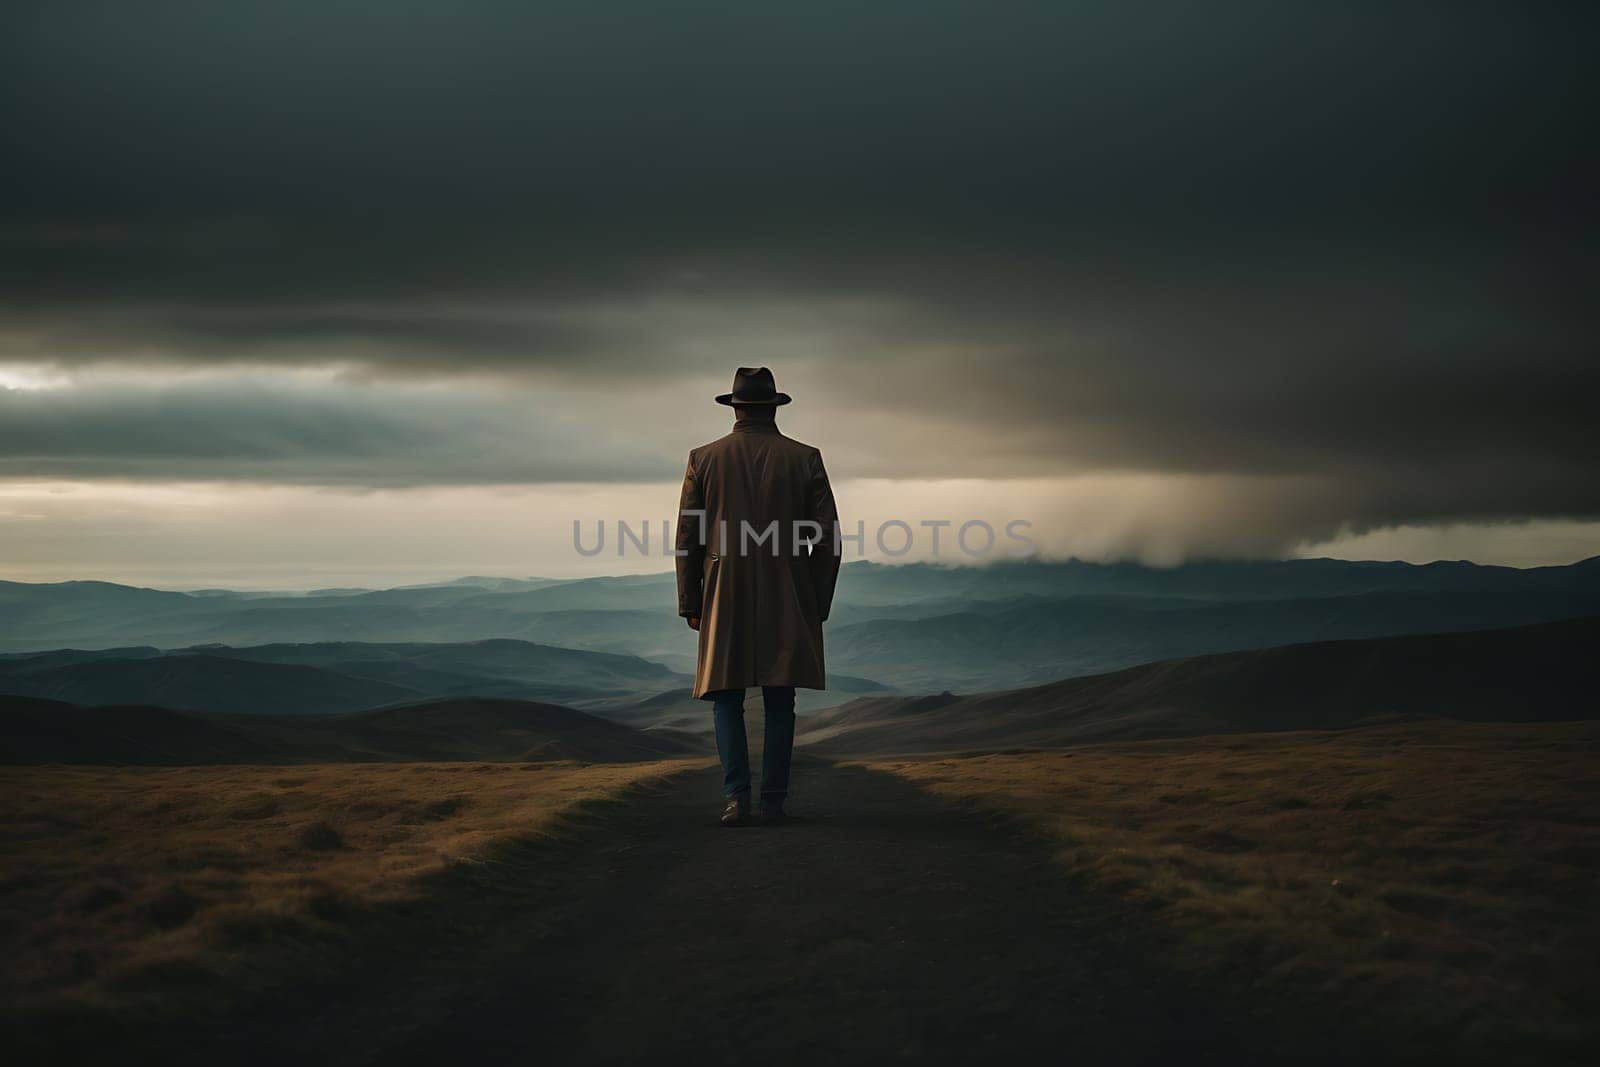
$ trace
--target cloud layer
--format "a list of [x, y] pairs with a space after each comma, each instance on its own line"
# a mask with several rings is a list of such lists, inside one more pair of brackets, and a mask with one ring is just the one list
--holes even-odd
[[[1597, 337], [1592, 66], [1583, 48], [1598, 20], [1588, 5], [1164, 5], [934, 2], [903, 10], [846, 5], [280, 3], [247, 11], [191, 5], [17, 5], [0, 28], [10, 118], [0, 193], [0, 382], [53, 378], [51, 389], [0, 389], [0, 478], [397, 487], [670, 481], [686, 448], [720, 431], [710, 397], [740, 364], [769, 364], [797, 400], [785, 424], [824, 448], [836, 477], [1183, 485], [1158, 509], [1183, 550], [1253, 552], [1401, 523], [1600, 516]], [[1231, 539], [1213, 516], [1247, 516]]]

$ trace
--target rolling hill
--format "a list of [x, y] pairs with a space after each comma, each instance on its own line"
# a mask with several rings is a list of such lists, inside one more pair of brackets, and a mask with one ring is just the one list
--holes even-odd
[[133, 659], [100, 658], [33, 671], [20, 670], [28, 661], [9, 660], [7, 673], [0, 675], [0, 692], [86, 705], [133, 703], [249, 714], [326, 714], [416, 699], [421, 693], [411, 688], [304, 666], [252, 662], [218, 655], [181, 653]]
[[1036, 684], [1162, 660], [1301, 642], [1498, 628], [1600, 614], [1600, 596], [1573, 592], [1449, 592], [1375, 592], [1336, 597], [1210, 600], [1121, 596], [1090, 596], [1062, 599], [1028, 598], [979, 604], [957, 614], [875, 620], [834, 626], [828, 633], [829, 668], [870, 676], [901, 691], [1001, 689]]
[[[640, 700], [594, 702], [581, 705], [584, 711], [643, 729], [657, 730], [670, 729], [686, 735], [710, 734], [714, 727], [710, 702], [692, 697], [690, 688], [685, 687], [658, 693]], [[796, 693], [796, 710], [801, 716], [836, 706], [865, 694], [889, 693], [887, 687], [867, 679], [830, 673], [828, 690], [799, 689]], [[747, 693], [746, 707], [747, 721], [753, 723], [761, 716], [762, 692], [753, 687]]]
[[446, 761], [544, 761], [621, 762], [658, 759], [684, 753], [682, 743], [557, 705], [498, 699], [441, 700], [358, 713], [311, 716], [226, 715], [144, 706], [83, 707], [35, 698], [0, 696], [0, 762], [14, 764], [65, 763], [129, 765], [254, 764], [341, 762]]
[[890, 754], [1054, 746], [1112, 739], [1138, 739], [1238, 732], [1336, 728], [1379, 717], [1428, 716], [1477, 721], [1571, 720], [1600, 717], [1600, 617], [1500, 630], [1309, 643], [1173, 660], [1023, 689], [963, 696], [876, 697], [857, 700], [801, 721], [801, 741], [824, 751], [855, 754]]
[[[976, 566], [850, 562], [844, 567], [828, 632], [830, 668], [907, 691], [1005, 689], [1171, 658], [1305, 641], [1503, 627], [1600, 613], [1600, 558], [1568, 566], [1519, 569], [1448, 561], [1426, 565], [1320, 560], [1191, 563], [1170, 568], [1063, 561], [1015, 561]], [[567, 579], [476, 578], [383, 590], [323, 590], [311, 593], [168, 592], [92, 582], [41, 584], [0, 582], [0, 652], [147, 647], [208, 652], [298, 644], [461, 644], [497, 639], [643, 658], [683, 674], [693, 669], [696, 638], [675, 615], [672, 574]], [[414, 695], [500, 695], [571, 704], [659, 692], [679, 683], [611, 685], [599, 670], [528, 690], [526, 677], [508, 679], [442, 662], [410, 663], [382, 654], [342, 659], [339, 672], [412, 690]]]
[[57, 700], [82, 705], [137, 704], [244, 714], [329, 714], [443, 697], [487, 696], [565, 703], [577, 700], [632, 699], [684, 683], [686, 677], [638, 657], [558, 648], [509, 639], [457, 644], [373, 644], [357, 642], [270, 645], [244, 648], [209, 646], [165, 652], [145, 646], [97, 653], [71, 650], [0, 656], [0, 693]]

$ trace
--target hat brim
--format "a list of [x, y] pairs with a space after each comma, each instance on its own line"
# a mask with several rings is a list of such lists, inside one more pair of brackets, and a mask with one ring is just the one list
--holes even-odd
[[733, 393], [720, 394], [714, 398], [717, 403], [730, 406], [738, 405], [745, 406], [779, 406], [791, 403], [792, 397], [788, 394], [780, 392], [775, 394], [773, 398], [764, 400], [736, 399]]

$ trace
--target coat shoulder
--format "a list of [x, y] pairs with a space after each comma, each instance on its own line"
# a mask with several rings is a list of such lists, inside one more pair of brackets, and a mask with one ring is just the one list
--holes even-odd
[[706, 454], [728, 446], [735, 438], [734, 434], [730, 433], [690, 449], [690, 457], [702, 456]]
[[814, 457], [820, 459], [820, 450], [805, 442], [787, 436], [780, 433], [777, 436], [786, 452], [801, 462], [810, 462]]
[[690, 472], [701, 472], [704, 468], [704, 462], [708, 455], [713, 454], [722, 443], [723, 438], [691, 448], [688, 453], [687, 465]]
[[820, 449], [808, 443], [803, 442], [793, 438], [784, 437], [784, 440], [788, 441], [792, 448], [807, 455], [814, 454], [820, 455]]
[[714, 441], [708, 442], [692, 448], [688, 451], [688, 464], [691, 469], [699, 469], [704, 459], [718, 448], [726, 438], [721, 438]]
[[810, 461], [813, 457], [820, 458], [820, 451], [813, 446], [782, 434], [750, 434], [730, 432], [724, 436], [691, 449], [689, 453], [689, 465], [699, 471], [707, 461], [715, 461], [717, 457], [726, 455], [739, 456], [755, 442], [759, 441], [764, 448], [776, 447], [780, 454], [786, 454], [800, 461]]

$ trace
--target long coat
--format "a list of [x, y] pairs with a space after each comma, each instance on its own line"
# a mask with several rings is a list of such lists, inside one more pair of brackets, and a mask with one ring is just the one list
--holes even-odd
[[819, 450], [783, 435], [770, 420], [739, 419], [728, 435], [690, 451], [682, 490], [675, 542], [679, 615], [701, 619], [694, 696], [698, 699], [713, 691], [763, 685], [826, 688], [822, 622], [828, 618], [840, 564], [836, 505]]

